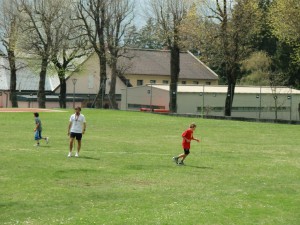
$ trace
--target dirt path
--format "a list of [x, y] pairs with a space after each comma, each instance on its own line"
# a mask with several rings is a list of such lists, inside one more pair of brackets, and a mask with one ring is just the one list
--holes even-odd
[[0, 108], [0, 113], [3, 112], [65, 112], [67, 111], [59, 110], [49, 109], [33, 108]]

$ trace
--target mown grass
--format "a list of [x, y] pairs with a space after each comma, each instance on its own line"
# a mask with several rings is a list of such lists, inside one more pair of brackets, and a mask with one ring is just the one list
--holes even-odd
[[[163, 224], [206, 224], [213, 225], [225, 224], [249, 225], [258, 224], [278, 225], [287, 224], [300, 224], [300, 151], [299, 126], [291, 125], [212, 120], [193, 118], [172, 117], [147, 113], [85, 109], [81, 112], [86, 116], [88, 127], [84, 136], [80, 158], [67, 158], [68, 148], [67, 125], [72, 111], [56, 113], [40, 113], [44, 128], [43, 134], [50, 137], [50, 143], [37, 148], [33, 147], [33, 132], [34, 122], [32, 113], [0, 113], [0, 119], [0, 161], [0, 224]], [[198, 126], [193, 136], [202, 138], [202, 143], [192, 143], [191, 153], [186, 160], [186, 166], [176, 166], [172, 161], [172, 157], [182, 152], [181, 145], [181, 134], [191, 122], [196, 122]]]

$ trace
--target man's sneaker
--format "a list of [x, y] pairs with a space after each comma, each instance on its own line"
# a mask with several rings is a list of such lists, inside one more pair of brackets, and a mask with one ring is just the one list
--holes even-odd
[[79, 157], [78, 151], [77, 153], [76, 151], [75, 157]]
[[173, 157], [173, 161], [177, 164], [178, 164], [178, 157], [174, 156], [176, 157]]
[[49, 141], [49, 137], [46, 137], [46, 142], [48, 145]]
[[71, 157], [72, 155], [71, 151], [70, 153], [69, 151], [68, 157]]
[[182, 161], [177, 164], [183, 166], [184, 164], [184, 162]]
[[33, 145], [36, 147], [37, 147], [41, 146], [38, 144]]

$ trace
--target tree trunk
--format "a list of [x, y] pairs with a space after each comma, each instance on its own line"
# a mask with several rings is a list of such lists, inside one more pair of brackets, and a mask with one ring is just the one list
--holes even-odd
[[48, 62], [48, 58], [43, 58], [42, 61], [41, 71], [40, 74], [39, 87], [37, 95], [38, 104], [39, 108], [46, 108], [46, 104], [45, 103], [46, 99], [45, 90], [45, 85]]
[[65, 75], [59, 74], [60, 86], [60, 93], [59, 100], [60, 108], [66, 108], [66, 82]]
[[96, 108], [102, 108], [104, 107], [103, 102], [106, 90], [106, 82], [107, 78], [106, 71], [106, 58], [105, 41], [104, 36], [105, 18], [105, 7], [101, 8], [101, 18], [100, 27], [97, 27], [97, 33], [99, 40], [99, 50], [97, 53], [99, 58], [100, 64], [100, 84], [98, 93], [95, 100], [96, 105], [95, 103]]
[[6, 46], [8, 54], [8, 59], [10, 67], [10, 76], [11, 74], [10, 81], [10, 100], [13, 108], [14, 107], [18, 107], [17, 96], [16, 85], [17, 87], [17, 74], [16, 61], [15, 52], [18, 35], [17, 34], [17, 24], [16, 17], [14, 16], [11, 22], [11, 29], [9, 33], [9, 41], [7, 46]]
[[104, 107], [103, 102], [105, 96], [106, 88], [106, 82], [107, 78], [106, 73], [106, 59], [105, 52], [103, 53], [98, 54], [99, 59], [100, 63], [100, 78], [99, 89], [96, 97], [94, 101], [96, 109], [97, 108], [102, 108]]
[[[118, 105], [117, 105], [115, 93], [116, 91], [116, 85], [117, 69], [117, 62], [115, 57], [114, 59], [112, 59], [111, 68], [111, 78], [110, 91], [109, 93], [112, 106], [113, 109], [118, 109]], [[114, 57], [116, 56], [112, 56]]]
[[176, 113], [177, 111], [177, 85], [179, 76], [180, 68], [180, 51], [179, 47], [175, 44], [171, 47], [170, 51], [171, 55], [170, 60], [171, 80], [170, 85], [170, 90], [169, 95], [170, 93], [170, 99], [169, 108], [170, 112]]
[[231, 116], [232, 110], [232, 106], [234, 94], [235, 87], [235, 83], [231, 81], [229, 81], [227, 90], [227, 94], [225, 102], [225, 116]]
[[225, 66], [224, 70], [227, 80], [228, 84], [227, 91], [227, 95], [225, 101], [225, 106], [224, 115], [227, 116], [231, 116], [231, 112], [233, 97], [233, 92], [235, 84], [234, 80], [231, 78], [230, 63], [230, 56], [228, 34], [228, 28], [227, 7], [227, 0], [223, 0], [223, 11], [221, 27], [221, 33], [222, 49], [224, 57], [223, 65]]
[[11, 90], [10, 93], [10, 100], [12, 104], [12, 107], [16, 107], [17, 108], [18, 107], [17, 94], [17, 90]]
[[16, 88], [17, 84], [17, 80], [16, 71], [17, 73], [16, 67], [15, 56], [13, 51], [9, 50], [8, 53], [8, 58], [10, 66], [10, 76], [11, 74], [10, 81], [10, 100], [13, 108], [14, 107], [18, 107], [17, 96], [17, 92]]

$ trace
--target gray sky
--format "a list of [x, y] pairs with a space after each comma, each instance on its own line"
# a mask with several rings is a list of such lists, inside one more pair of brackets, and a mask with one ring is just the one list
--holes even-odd
[[146, 6], [146, 2], [150, 0], [135, 0], [136, 4], [135, 5], [135, 16], [134, 21], [135, 25], [139, 28], [145, 24], [147, 19], [147, 15], [145, 15]]

